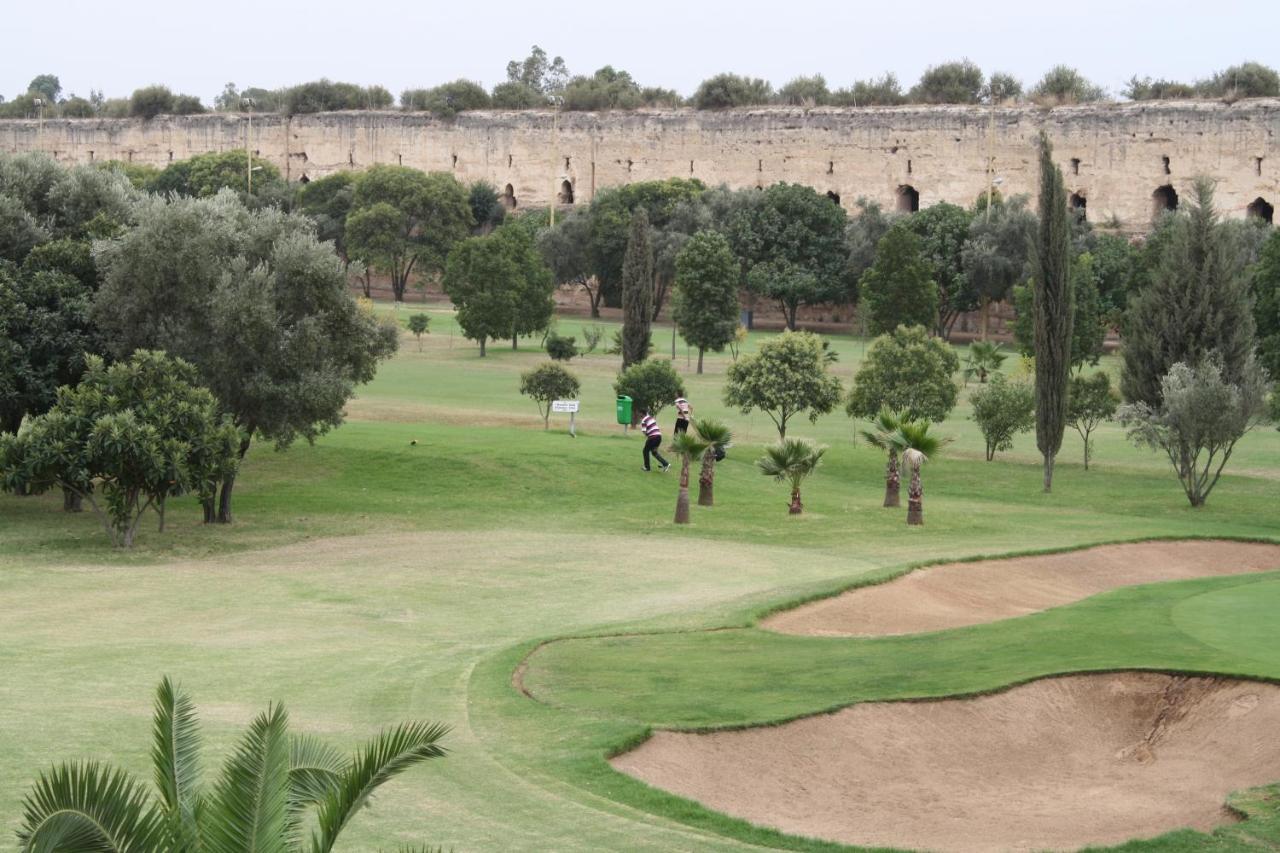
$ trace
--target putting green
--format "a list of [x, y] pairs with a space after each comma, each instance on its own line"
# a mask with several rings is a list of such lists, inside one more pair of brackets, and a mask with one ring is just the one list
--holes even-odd
[[1171, 612], [1172, 620], [1180, 631], [1206, 644], [1240, 659], [1262, 663], [1273, 662], [1280, 643], [1280, 622], [1275, 617], [1280, 611], [1280, 579], [1259, 578], [1255, 582], [1228, 589], [1210, 591], [1187, 599], [1175, 606]]

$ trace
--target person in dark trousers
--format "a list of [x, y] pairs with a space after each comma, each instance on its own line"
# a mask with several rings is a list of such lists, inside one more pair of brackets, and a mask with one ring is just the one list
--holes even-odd
[[674, 428], [674, 434], [678, 435], [687, 432], [691, 418], [692, 412], [692, 408], [688, 400], [683, 397], [678, 397], [675, 401], [675, 405], [677, 416]]
[[661, 466], [661, 470], [665, 473], [670, 467], [670, 463], [659, 454], [658, 449], [662, 441], [662, 433], [657, 421], [647, 409], [641, 409], [640, 429], [645, 433], [645, 443], [643, 449], [643, 471], [647, 472], [651, 470], [650, 463], [650, 456], [656, 459]]

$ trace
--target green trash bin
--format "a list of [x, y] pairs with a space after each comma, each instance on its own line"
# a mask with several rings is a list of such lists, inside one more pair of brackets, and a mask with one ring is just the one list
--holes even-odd
[[632, 407], [633, 401], [631, 397], [623, 395], [619, 395], [616, 400], [616, 409], [617, 423], [624, 425], [630, 425], [632, 422]]

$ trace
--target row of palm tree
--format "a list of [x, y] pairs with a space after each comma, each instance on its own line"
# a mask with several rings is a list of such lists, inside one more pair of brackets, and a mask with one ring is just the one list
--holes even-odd
[[861, 435], [867, 444], [888, 454], [884, 507], [900, 507], [900, 484], [903, 471], [910, 471], [907, 524], [912, 525], [923, 525], [923, 491], [920, 473], [923, 463], [936, 456], [952, 439], [929, 434], [930, 423], [925, 420], [913, 420], [898, 412], [882, 409], [871, 423], [871, 429], [861, 430]]
[[690, 470], [693, 458], [701, 458], [698, 506], [714, 506], [714, 474], [716, 461], [732, 443], [732, 433], [724, 423], [714, 419], [699, 419], [693, 423], [694, 432], [685, 431], [676, 435], [672, 443], [673, 449], [681, 458], [681, 469], [677, 502], [674, 521], [678, 524], [690, 524]]
[[343, 829], [365, 805], [378, 787], [411, 767], [446, 753], [438, 742], [448, 731], [443, 725], [412, 721], [386, 730], [349, 757], [310, 735], [290, 735], [285, 707], [277, 704], [255, 718], [211, 787], [202, 778], [200, 735], [191, 698], [166, 677], [157, 688], [153, 721], [152, 759], [156, 789], [154, 794], [125, 771], [94, 761], [64, 763], [41, 775], [24, 802], [24, 814], [17, 834], [22, 853], [175, 853], [302, 853], [330, 853]]

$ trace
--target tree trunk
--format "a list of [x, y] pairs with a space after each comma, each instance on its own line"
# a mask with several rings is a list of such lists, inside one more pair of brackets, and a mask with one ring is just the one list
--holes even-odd
[[715, 450], [713, 445], [707, 449], [703, 456], [699, 479], [699, 487], [698, 506], [714, 506], [713, 486], [714, 482]]
[[485, 357], [486, 353], [486, 338], [482, 336], [479, 340], [480, 350], [480, 357]]
[[703, 372], [704, 349], [699, 346], [699, 357], [697, 365], [697, 374], [702, 374]]
[[63, 512], [78, 513], [83, 511], [82, 500], [82, 496], [70, 489], [64, 487], [62, 490], [63, 494]]
[[1044, 486], [1043, 491], [1050, 494], [1051, 488], [1055, 455], [1046, 453], [1044, 456]]
[[896, 451], [890, 450], [889, 459], [886, 469], [885, 484], [885, 495], [883, 506], [895, 508], [900, 506], [900, 471]]
[[394, 301], [398, 303], [403, 303], [407, 282], [407, 277], [402, 278], [400, 275], [393, 275], [392, 282]]
[[513, 351], [518, 351], [518, 336], [513, 333], [512, 342], [512, 347]]
[[990, 298], [983, 294], [981, 303], [980, 324], [980, 339], [985, 342], [988, 338]]
[[166, 500], [162, 497], [156, 504], [157, 511], [159, 516], [158, 529], [159, 534], [165, 532], [165, 518]]
[[919, 468], [913, 466], [909, 487], [908, 512], [907, 525], [923, 525], [922, 486]]
[[[236, 477], [235, 472], [224, 478], [218, 504], [217, 524], [230, 524], [233, 520], [231, 505], [232, 501], [232, 494]], [[241, 440], [238, 456], [241, 461], [244, 457], [250, 445], [251, 439], [247, 437]], [[247, 430], [250, 436], [253, 430]]]
[[794, 515], [798, 515], [802, 513], [803, 507], [801, 500], [801, 493], [799, 487], [793, 487], [791, 494], [791, 502], [789, 508], [789, 514]]
[[215, 499], [211, 498], [201, 501], [203, 512], [203, 524], [212, 524], [217, 521]]
[[682, 454], [682, 461], [678, 496], [674, 519], [675, 524], [690, 524], [689, 478], [690, 466], [690, 458], [688, 454]]

